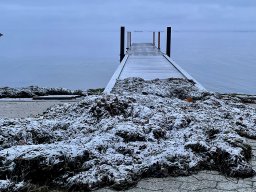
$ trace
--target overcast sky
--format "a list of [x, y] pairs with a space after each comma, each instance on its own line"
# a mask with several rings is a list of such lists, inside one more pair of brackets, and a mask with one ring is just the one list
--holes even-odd
[[256, 19], [256, 0], [164, 0], [131, 0], [127, 1], [119, 0], [54, 0], [1, 0], [0, 5], [0, 26], [2, 31], [16, 29], [28, 28], [31, 29], [42, 29], [44, 30], [57, 27], [64, 29], [71, 27], [78, 29], [95, 29], [114, 30], [121, 25], [125, 25], [133, 28], [159, 28], [167, 25], [171, 25], [177, 29], [191, 29], [189, 28], [202, 29], [214, 28], [221, 29], [255, 29]]
[[[116, 45], [118, 41], [113, 35], [107, 33], [112, 32], [118, 32], [120, 26], [124, 25], [131, 30], [164, 30], [166, 26], [172, 26], [174, 30], [256, 30], [256, 0], [152, 0], [71, 0], [1, 0], [0, 5], [0, 32], [5, 35], [1, 40], [2, 45], [0, 47], [1, 53], [7, 55], [8, 50], [16, 54], [16, 56], [25, 54], [26, 47], [30, 47], [29, 55], [41, 49], [49, 49], [55, 54], [62, 51], [65, 52], [64, 45], [69, 44], [71, 50], [78, 49], [87, 44], [91, 49], [86, 50], [86, 53], [91, 54], [90, 50], [96, 51], [96, 44], [103, 40], [105, 44], [110, 42]], [[73, 54], [69, 49], [65, 51]], [[102, 32], [107, 32], [103, 36]], [[109, 42], [105, 39], [111, 39]]]

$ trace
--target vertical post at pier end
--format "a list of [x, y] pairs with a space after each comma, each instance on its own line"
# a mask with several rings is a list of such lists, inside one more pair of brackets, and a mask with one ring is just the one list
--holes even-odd
[[166, 54], [169, 58], [171, 55], [171, 27], [167, 27], [167, 35], [166, 42], [167, 40], [166, 49]]
[[160, 46], [161, 43], [161, 32], [158, 32], [158, 47], [159, 51], [160, 49], [161, 44]]
[[132, 44], [132, 32], [130, 32], [130, 48]]
[[132, 32], [127, 32], [127, 50], [131, 49], [130, 48], [130, 40], [131, 42], [130, 37], [130, 33]]
[[153, 46], [155, 46], [155, 32], [153, 32]]
[[125, 27], [122, 26], [120, 32], [120, 62], [122, 62], [122, 61], [125, 56]]

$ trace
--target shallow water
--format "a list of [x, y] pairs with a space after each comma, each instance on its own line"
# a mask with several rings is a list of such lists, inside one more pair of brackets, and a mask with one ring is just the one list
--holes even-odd
[[[51, 34], [51, 36], [36, 34], [31, 35], [10, 33], [0, 39], [0, 86], [5, 86], [18, 87], [31, 85], [35, 85], [51, 87], [64, 87], [74, 89], [83, 89], [101, 87], [105, 86], [115, 70], [119, 62], [119, 36], [118, 31], [114, 32], [94, 32], [93, 38], [87, 35], [75, 34]], [[175, 31], [172, 36], [172, 57], [175, 61], [195, 78], [210, 91], [229, 92], [238, 92], [243, 93], [256, 94], [256, 36], [256, 32], [216, 32], [210, 31], [206, 32], [181, 32]], [[152, 35], [149, 33], [133, 33], [133, 40], [137, 42], [140, 40], [146, 42], [151, 40]], [[162, 45], [165, 41], [163, 37]], [[162, 50], [166, 50], [163, 45]]]

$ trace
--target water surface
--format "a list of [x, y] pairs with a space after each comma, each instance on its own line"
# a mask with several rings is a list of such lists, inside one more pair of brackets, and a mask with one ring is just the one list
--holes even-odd
[[[6, 86], [17, 87], [35, 85], [50, 87], [64, 87], [72, 89], [83, 89], [101, 87], [105, 87], [118, 65], [119, 55], [119, 36], [118, 31], [99, 32], [93, 32], [97, 38], [90, 38], [89, 34], [77, 35], [75, 33], [69, 34], [38, 34], [15, 34], [15, 32], [6, 35], [0, 39], [0, 86]], [[172, 58], [182, 67], [210, 91], [227, 92], [234, 92], [256, 94], [256, 53], [256, 32], [234, 31], [196, 31], [192, 32], [186, 31], [175, 31], [172, 35]], [[152, 41], [152, 33], [133, 33], [133, 41], [140, 42], [148, 42]], [[164, 34], [162, 34], [162, 51], [166, 50], [164, 46], [165, 42]]]

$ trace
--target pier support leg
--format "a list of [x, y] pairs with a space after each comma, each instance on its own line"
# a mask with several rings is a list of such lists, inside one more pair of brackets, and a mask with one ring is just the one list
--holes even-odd
[[158, 47], [159, 51], [160, 49], [161, 44], [160, 46], [161, 43], [161, 34], [162, 33], [158, 32]]
[[166, 49], [166, 54], [169, 58], [171, 55], [171, 27], [167, 27], [167, 35], [166, 42], [167, 40]]
[[120, 32], [120, 62], [122, 62], [122, 61], [125, 56], [125, 27], [122, 26]]

